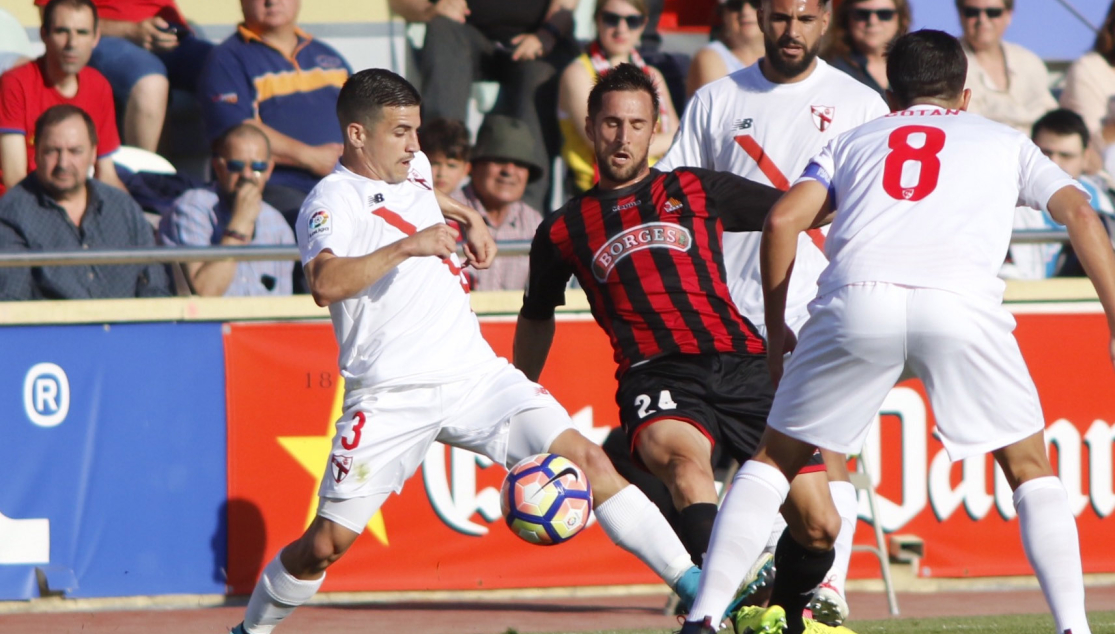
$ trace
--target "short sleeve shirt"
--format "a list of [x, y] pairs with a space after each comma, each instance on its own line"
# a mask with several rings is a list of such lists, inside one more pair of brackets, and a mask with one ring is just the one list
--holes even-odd
[[[176, 199], [171, 213], [164, 215], [160, 223], [159, 236], [162, 244], [188, 246], [206, 246], [220, 244], [232, 215], [231, 209], [218, 195], [214, 187], [188, 190]], [[278, 296], [293, 294], [293, 261], [241, 261], [237, 265], [233, 279], [223, 296]], [[295, 245], [294, 233], [280, 212], [262, 201], [262, 208], [256, 221], [251, 241], [252, 245]]]
[[34, 156], [34, 139], [35, 122], [41, 114], [51, 107], [64, 104], [74, 105], [86, 111], [92, 119], [98, 135], [97, 153], [99, 158], [110, 155], [120, 147], [120, 140], [117, 129], [111, 88], [104, 76], [88, 65], [78, 72], [78, 90], [73, 98], [64, 98], [53, 85], [49, 85], [42, 69], [45, 59], [41, 57], [34, 62], [21, 65], [0, 76], [0, 134], [20, 134], [25, 137], [28, 161], [28, 173], [34, 171], [36, 164]]
[[[287, 57], [241, 25], [238, 31], [212, 50], [199, 76], [198, 87], [203, 116], [209, 138], [214, 140], [229, 129], [249, 119], [255, 119], [285, 135], [312, 146], [343, 142], [336, 111], [336, 102], [341, 88], [351, 72], [347, 62], [335, 50], [301, 30], [297, 31], [299, 42], [292, 57]], [[277, 165], [269, 182], [307, 192], [319, 181], [318, 177], [307, 171], [288, 166]]]
[[819, 278], [820, 293], [825, 294], [845, 285], [863, 282], [879, 282], [940, 289], [1001, 302], [1004, 283], [996, 276], [1006, 256], [1018, 204], [1046, 211], [1050, 196], [1065, 186], [1080, 186], [1040, 152], [1027, 136], [1009, 127], [960, 110], [948, 110], [934, 106], [917, 106], [889, 115], [838, 137], [813, 159], [802, 177], [828, 185], [837, 209], [824, 249], [831, 263]]
[[[408, 258], [355, 296], [329, 306], [340, 351], [339, 364], [347, 386], [354, 389], [403, 385], [428, 385], [464, 378], [478, 365], [495, 358], [494, 352], [480, 334], [479, 323], [469, 304], [467, 281], [455, 253], [445, 260], [432, 256]], [[368, 255], [444, 220], [433, 190], [433, 178], [428, 158], [419, 151], [411, 163], [408, 179], [396, 184], [367, 179], [340, 165], [317, 185], [304, 202], [295, 227], [303, 263], [308, 263], [328, 248], [337, 257], [353, 258]]]
[[[185, 25], [186, 21], [178, 9], [175, 0], [93, 0], [99, 19], [129, 22], [140, 22], [155, 16], [160, 16], [172, 23]], [[45, 6], [49, 0], [35, 0], [35, 6]]]

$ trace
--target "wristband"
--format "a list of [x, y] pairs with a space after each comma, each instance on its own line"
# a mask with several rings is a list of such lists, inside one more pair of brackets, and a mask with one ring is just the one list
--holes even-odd
[[223, 233], [224, 236], [228, 237], [247, 243], [251, 241], [250, 237], [238, 231], [231, 229], [225, 229]]

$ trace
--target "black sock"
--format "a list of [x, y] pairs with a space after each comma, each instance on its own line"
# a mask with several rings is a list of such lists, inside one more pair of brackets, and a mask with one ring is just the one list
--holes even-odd
[[811, 598], [813, 589], [821, 583], [834, 561], [834, 550], [819, 552], [807, 549], [794, 540], [788, 528], [780, 538], [775, 554], [775, 567], [777, 571], [769, 605], [779, 605], [785, 610], [787, 621], [786, 634], [801, 634], [804, 630], [802, 613]]
[[695, 565], [702, 566], [703, 558], [708, 549], [713, 527], [718, 510], [717, 505], [712, 503], [695, 503], [681, 510], [680, 515], [680, 537]]

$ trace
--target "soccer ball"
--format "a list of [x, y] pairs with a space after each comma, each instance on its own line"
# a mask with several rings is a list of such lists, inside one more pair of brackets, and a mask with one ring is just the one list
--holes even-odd
[[589, 483], [583, 471], [570, 460], [554, 454], [539, 454], [524, 459], [509, 470], [501, 489], [501, 510], [511, 531], [525, 541], [540, 545], [555, 545], [569, 540], [585, 527], [590, 517], [592, 505], [592, 496]]

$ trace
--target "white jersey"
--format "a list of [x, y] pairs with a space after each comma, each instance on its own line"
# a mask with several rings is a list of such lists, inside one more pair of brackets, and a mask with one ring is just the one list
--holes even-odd
[[[797, 83], [778, 84], [765, 79], [759, 62], [702, 87], [694, 95], [685, 110], [680, 129], [670, 150], [654, 167], [664, 171], [686, 166], [726, 171], [785, 190], [826, 143], [845, 131], [890, 112], [878, 94], [819, 58], [810, 76]], [[765, 323], [758, 252], [761, 235], [757, 233], [724, 233], [725, 264], [731, 296], [742, 314], [762, 329]], [[816, 279], [827, 263], [811, 238], [803, 235], [787, 301], [787, 317], [805, 313], [807, 304], [817, 295]]]
[[[466, 376], [473, 367], [496, 357], [480, 333], [478, 321], [471, 309], [459, 258], [454, 254], [445, 260], [435, 257], [411, 257], [353, 297], [331, 305], [330, 312], [340, 351], [339, 366], [349, 389], [402, 385], [431, 385]], [[340, 258], [364, 256], [444, 220], [432, 188], [433, 181], [429, 159], [419, 151], [412, 162], [408, 180], [394, 185], [360, 176], [339, 165], [313, 189], [301, 207], [295, 231], [304, 265], [327, 248]]]
[[801, 179], [814, 179], [829, 187], [837, 210], [824, 247], [830, 263], [819, 279], [821, 295], [846, 285], [863, 282], [881, 282], [919, 288], [933, 288], [1001, 302], [1004, 282], [996, 277], [1008, 248], [1017, 204], [1044, 210], [1051, 196], [1065, 186], [1081, 187], [1049, 159], [1025, 135], [1009, 127], [966, 112], [925, 105], [896, 112], [838, 137], [813, 159]]

